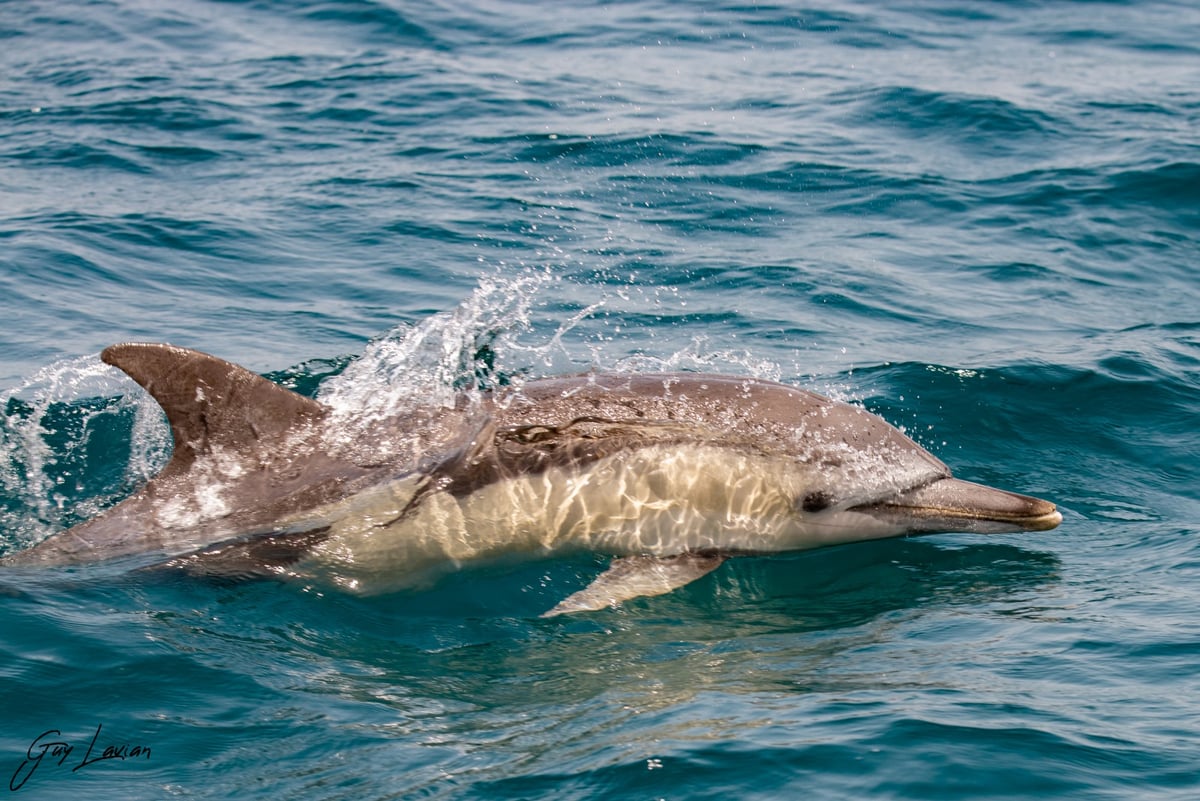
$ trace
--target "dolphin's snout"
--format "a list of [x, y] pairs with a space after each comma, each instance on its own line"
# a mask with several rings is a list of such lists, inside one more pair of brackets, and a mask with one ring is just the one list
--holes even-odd
[[855, 511], [865, 512], [875, 517], [889, 520], [914, 533], [961, 531], [983, 533], [1050, 530], [1061, 524], [1062, 516], [1053, 503], [1040, 499], [952, 478], [942, 478], [877, 503], [856, 507]]

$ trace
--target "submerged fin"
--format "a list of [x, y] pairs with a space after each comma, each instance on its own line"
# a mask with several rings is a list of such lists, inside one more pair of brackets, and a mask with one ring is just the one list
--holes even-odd
[[200, 352], [163, 344], [128, 343], [111, 346], [102, 352], [101, 359], [125, 372], [150, 393], [166, 413], [174, 438], [174, 451], [169, 468], [186, 469], [196, 458], [218, 447], [244, 454], [251, 452], [263, 441], [277, 438], [298, 425], [321, 418], [328, 411], [322, 404], [293, 392], [239, 366]]
[[684, 553], [678, 555], [662, 557], [644, 555], [619, 558], [613, 561], [609, 568], [584, 589], [573, 594], [541, 616], [548, 617], [583, 611], [596, 611], [636, 597], [661, 595], [683, 586], [713, 571], [725, 561], [726, 555], [707, 553]]
[[227, 579], [267, 578], [284, 574], [287, 568], [301, 560], [312, 549], [327, 539], [332, 531], [328, 525], [315, 528], [289, 532], [272, 532], [245, 539], [220, 543], [148, 568], [152, 570], [175, 569], [196, 577]]

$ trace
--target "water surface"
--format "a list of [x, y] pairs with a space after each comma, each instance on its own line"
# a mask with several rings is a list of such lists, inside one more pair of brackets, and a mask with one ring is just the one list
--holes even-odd
[[[592, 368], [710, 370], [778, 379], [860, 403], [906, 429], [963, 477], [1053, 499], [1066, 516], [1058, 531], [1006, 536], [946, 535], [731, 562], [674, 594], [562, 620], [537, 616], [604, 569], [603, 556], [466, 569], [423, 591], [362, 599], [299, 584], [168, 581], [104, 566], [0, 576], [0, 771], [26, 798], [683, 799], [726, 798], [1189, 799], [1200, 791], [1200, 548], [1200, 434], [1200, 12], [1190, 4], [1121, 2], [832, 4], [803, 8], [634, 0], [614, 4], [259, 2], [0, 4], [0, 388], [0, 550], [15, 550], [116, 501], [162, 464], [170, 439], [154, 408], [95, 356], [117, 340], [171, 341], [226, 357], [308, 393], [366, 405], [443, 392], [474, 376], [496, 381]], [[30, 767], [31, 742], [48, 729], [75, 751]], [[150, 749], [132, 758], [87, 762], [95, 744]]]

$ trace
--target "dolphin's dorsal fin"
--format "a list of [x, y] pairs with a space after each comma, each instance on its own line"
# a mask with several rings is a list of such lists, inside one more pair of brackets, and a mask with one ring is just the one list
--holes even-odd
[[219, 448], [242, 455], [249, 455], [265, 445], [278, 440], [288, 431], [321, 418], [328, 412], [322, 404], [293, 392], [241, 367], [204, 353], [164, 344], [128, 343], [110, 346], [101, 353], [101, 360], [122, 370], [148, 391], [166, 413], [174, 440], [174, 451], [170, 467], [184, 470], [198, 457]]

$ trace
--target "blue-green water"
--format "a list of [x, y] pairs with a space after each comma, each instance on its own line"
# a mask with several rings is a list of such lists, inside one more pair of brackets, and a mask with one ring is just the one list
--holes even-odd
[[[906, 429], [965, 477], [1056, 500], [1066, 519], [1055, 532], [890, 541], [771, 558], [739, 559], [678, 592], [567, 620], [536, 617], [603, 569], [602, 557], [467, 569], [424, 591], [364, 599], [292, 584], [168, 581], [102, 568], [0, 576], [0, 794], [31, 798], [580, 799], [1187, 799], [1200, 796], [1200, 9], [1188, 2], [909, 3], [891, 10], [854, 2], [800, 8], [639, 0], [610, 4], [314, 2], [0, 2], [0, 373], [5, 415], [0, 444], [0, 551], [17, 549], [112, 502], [160, 465], [170, 438], [129, 382], [100, 367], [95, 353], [116, 340], [164, 340], [213, 352], [311, 392], [369, 405], [481, 372], [493, 380], [590, 368], [715, 370], [776, 378], [860, 402]], [[45, 731], [75, 749], [63, 759], [30, 746]], [[125, 760], [92, 761], [108, 745], [126, 745]]]

